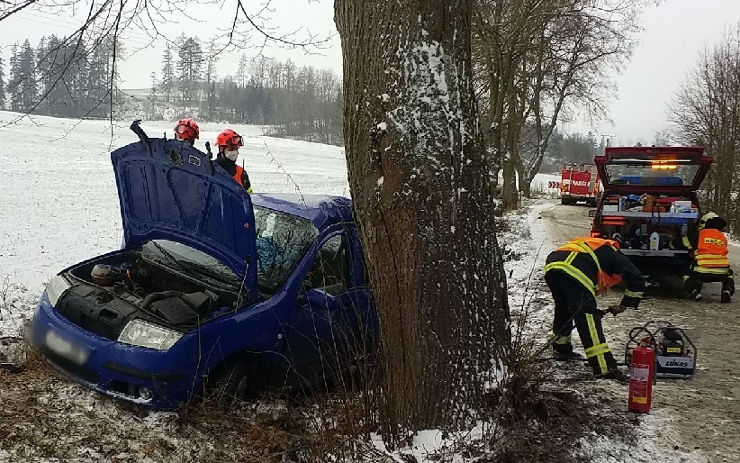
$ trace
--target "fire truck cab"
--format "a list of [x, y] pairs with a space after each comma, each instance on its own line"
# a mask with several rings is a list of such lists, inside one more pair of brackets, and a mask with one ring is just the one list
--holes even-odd
[[565, 163], [561, 173], [560, 191], [562, 204], [567, 205], [575, 204], [580, 201], [584, 201], [591, 206], [596, 206], [599, 193], [599, 186], [600, 182], [596, 165], [584, 163]]

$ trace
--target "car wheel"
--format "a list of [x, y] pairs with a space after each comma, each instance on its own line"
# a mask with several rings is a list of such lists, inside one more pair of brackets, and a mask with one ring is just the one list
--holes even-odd
[[564, 205], [569, 205], [570, 203], [570, 202], [569, 198], [563, 197], [561, 197], [561, 204]]
[[252, 376], [249, 364], [244, 361], [236, 361], [226, 365], [221, 372], [216, 375], [211, 395], [216, 402], [221, 406], [228, 409], [233, 407], [251, 396], [254, 391], [250, 377]]

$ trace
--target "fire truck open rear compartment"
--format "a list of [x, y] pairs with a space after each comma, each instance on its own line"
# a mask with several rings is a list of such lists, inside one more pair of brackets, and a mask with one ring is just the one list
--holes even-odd
[[595, 158], [604, 188], [603, 198], [599, 202], [597, 209], [590, 213], [594, 218], [591, 236], [610, 238], [620, 242], [622, 251], [648, 276], [655, 276], [680, 273], [687, 267], [691, 259], [690, 253], [681, 242], [690, 230], [694, 229], [702, 213], [697, 192], [713, 158], [704, 155], [702, 147], [608, 147], [603, 155]]

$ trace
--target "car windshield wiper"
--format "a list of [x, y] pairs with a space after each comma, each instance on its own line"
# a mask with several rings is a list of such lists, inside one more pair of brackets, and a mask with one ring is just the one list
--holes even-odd
[[228, 289], [236, 285], [235, 283], [226, 281], [221, 278], [212, 271], [209, 267], [191, 262], [186, 262], [178, 259], [158, 243], [155, 240], [150, 242], [171, 262], [177, 265], [178, 269], [182, 271], [196, 273], [200, 276], [208, 278], [212, 282]]
[[159, 251], [162, 255], [166, 257], [169, 261], [177, 265], [180, 270], [186, 271], [190, 268], [180, 261], [158, 243], [155, 241], [150, 241]]
[[202, 275], [209, 277], [214, 280], [220, 282], [218, 283], [226, 284], [230, 286], [239, 286], [239, 280], [235, 277], [230, 280], [232, 281], [227, 280], [226, 276], [219, 273], [209, 266], [192, 262], [187, 262], [188, 267], [192, 268]]

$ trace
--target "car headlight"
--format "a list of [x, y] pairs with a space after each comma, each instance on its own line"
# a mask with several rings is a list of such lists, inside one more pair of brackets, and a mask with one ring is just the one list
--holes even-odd
[[125, 326], [118, 339], [121, 342], [137, 346], [151, 348], [164, 351], [169, 349], [182, 337], [182, 333], [177, 332], [139, 319], [134, 319]]
[[63, 276], [58, 274], [51, 278], [46, 288], [46, 293], [50, 303], [52, 306], [56, 306], [57, 303], [60, 298], [71, 286], [71, 285]]

